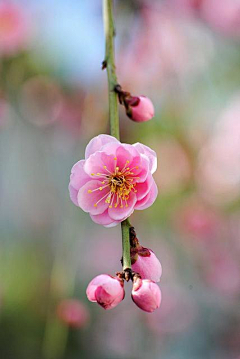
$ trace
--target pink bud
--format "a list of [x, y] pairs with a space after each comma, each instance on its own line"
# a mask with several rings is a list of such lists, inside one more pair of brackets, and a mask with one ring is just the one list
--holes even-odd
[[133, 256], [131, 252], [131, 256], [132, 266], [133, 271], [139, 273], [142, 278], [143, 279], [147, 279], [151, 280], [155, 282], [159, 282], [162, 274], [162, 267], [160, 262], [152, 250], [148, 249], [149, 248], [140, 247], [137, 253]]
[[149, 280], [137, 278], [134, 283], [133, 285], [132, 294], [132, 299], [137, 306], [141, 309], [147, 312], [152, 312], [158, 308], [159, 308], [161, 301], [161, 292], [157, 284], [150, 280]]
[[106, 310], [111, 309], [118, 305], [124, 298], [125, 294], [123, 286], [123, 280], [106, 274], [102, 274], [94, 278], [89, 284], [86, 291], [87, 296], [90, 301], [96, 302]]
[[141, 96], [137, 97], [132, 97], [128, 100], [127, 98], [126, 101], [128, 105], [127, 115], [134, 121], [139, 122], [144, 122], [149, 120], [153, 118], [154, 114], [154, 107], [150, 99], [144, 96]]
[[72, 327], [78, 328], [82, 327], [87, 323], [89, 318], [89, 314], [86, 307], [78, 300], [76, 299], [65, 299], [60, 302], [57, 308], [57, 314], [60, 320], [64, 322], [66, 324]]

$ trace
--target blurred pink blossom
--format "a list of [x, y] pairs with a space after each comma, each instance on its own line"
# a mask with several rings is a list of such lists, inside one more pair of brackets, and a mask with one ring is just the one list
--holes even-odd
[[202, 0], [201, 9], [201, 14], [204, 19], [215, 29], [227, 35], [230, 35], [234, 37], [240, 37], [240, 0]]
[[160, 165], [156, 174], [156, 181], [161, 190], [162, 193], [166, 193], [175, 192], [181, 190], [187, 184], [191, 177], [191, 166], [188, 155], [184, 149], [179, 142], [178, 142], [173, 138], [169, 137], [165, 139], [163, 137], [158, 143], [154, 143], [154, 147], [156, 148], [157, 155], [161, 160]]
[[229, 295], [239, 295], [240, 291], [240, 267], [238, 257], [234, 259], [234, 255], [227, 250], [219, 249], [216, 248], [210, 252], [208, 256], [208, 263], [205, 269], [206, 273], [205, 274], [207, 283], [213, 288], [222, 294]]
[[198, 11], [200, 8], [203, 1], [204, 0], [169, 0], [169, 5], [175, 10], [177, 10], [185, 15], [195, 15]]
[[42, 127], [48, 126], [58, 120], [59, 120], [62, 109], [63, 103], [63, 98], [61, 90], [59, 84], [52, 79], [46, 76], [40, 76], [40, 75], [31, 78], [24, 83], [20, 97], [21, 103], [21, 110], [24, 116], [28, 121], [37, 126]]
[[182, 204], [177, 210], [174, 215], [174, 221], [178, 228], [185, 233], [187, 233], [196, 238], [203, 239], [209, 239], [216, 235], [220, 231], [222, 227], [222, 222], [221, 217], [217, 214], [215, 210], [206, 204], [199, 198], [190, 198]]
[[30, 26], [29, 20], [22, 7], [11, 2], [7, 1], [2, 1], [0, 5], [0, 55], [13, 55], [19, 51], [23, 50], [25, 47], [29, 38]]
[[183, 15], [187, 15], [196, 16], [204, 20], [214, 29], [222, 33], [235, 37], [239, 37], [240, 33], [240, 4], [239, 0], [174, 0], [170, 0], [169, 2], [170, 8], [177, 11]]
[[74, 89], [74, 91], [70, 93], [63, 93], [62, 103], [60, 107], [59, 120], [58, 122], [64, 132], [70, 133], [72, 137], [78, 140], [82, 133], [81, 129], [82, 119], [83, 105], [85, 97], [85, 93], [80, 89]]
[[162, 2], [149, 2], [148, 6], [142, 8], [140, 20], [132, 24], [131, 37], [128, 47], [124, 46], [120, 53], [118, 65], [118, 71], [120, 75], [122, 84], [126, 87], [145, 93], [147, 88], [149, 94], [156, 104], [160, 102], [159, 91], [166, 95], [169, 86], [173, 97], [172, 88], [172, 83], [175, 78], [186, 82], [186, 77], [205, 72], [212, 57], [214, 48], [212, 38], [203, 26], [199, 26], [199, 24], [187, 21], [176, 14], [168, 3], [162, 4]]
[[123, 300], [125, 295], [124, 288], [124, 284], [123, 280], [122, 280], [117, 277], [113, 277], [106, 274], [102, 274], [94, 278], [89, 284], [87, 288], [86, 292], [88, 299], [92, 302], [96, 302], [106, 310], [111, 309], [115, 307]]
[[216, 125], [212, 135], [202, 149], [199, 156], [198, 167], [196, 174], [196, 179], [202, 196], [209, 202], [219, 204], [225, 204], [236, 200], [240, 194], [240, 133], [240, 98], [238, 94], [230, 103], [228, 107], [223, 112]]
[[60, 320], [64, 322], [66, 324], [72, 327], [76, 328], [80, 328], [86, 325], [89, 319], [89, 313], [86, 307], [79, 300], [75, 299], [65, 299], [60, 302], [57, 307], [57, 314]]
[[132, 299], [137, 306], [144, 311], [148, 312], [152, 312], [156, 310], [156, 309], [160, 307], [161, 299], [161, 292], [157, 284], [151, 280], [138, 278], [134, 281], [133, 285], [132, 294]]
[[84, 211], [89, 213], [93, 221], [107, 227], [111, 227], [116, 225], [131, 215], [135, 209], [141, 210], [147, 208], [152, 205], [156, 198], [158, 193], [156, 185], [152, 175], [156, 170], [157, 166], [157, 160], [155, 152], [145, 145], [138, 143], [132, 145], [120, 143], [116, 138], [108, 135], [99, 135], [91, 140], [86, 148], [85, 155], [86, 159], [78, 162], [73, 166], [70, 179], [69, 189], [71, 198], [74, 204], [82, 208]]

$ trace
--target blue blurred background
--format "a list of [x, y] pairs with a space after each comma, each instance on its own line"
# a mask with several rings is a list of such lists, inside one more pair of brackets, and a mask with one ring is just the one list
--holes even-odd
[[124, 89], [136, 95], [144, 94], [152, 99], [157, 114], [152, 121], [140, 124], [132, 123], [120, 108], [122, 142], [141, 142], [154, 149], [158, 156], [158, 170], [154, 176], [159, 188], [159, 198], [149, 210], [135, 212], [131, 219], [141, 243], [155, 251], [163, 266], [163, 274], [160, 285], [163, 299], [160, 309], [150, 315], [142, 312], [130, 301], [131, 283], [126, 286], [126, 298], [120, 305], [109, 312], [86, 300], [85, 290], [88, 283], [94, 276], [103, 273], [113, 274], [121, 269], [121, 228], [106, 229], [91, 222], [89, 216], [73, 205], [69, 198], [68, 189], [70, 170], [74, 163], [83, 157], [86, 144], [93, 136], [109, 132], [106, 72], [101, 70], [101, 63], [104, 58], [104, 38], [102, 20], [102, 5], [100, 0], [29, 0], [0, 1], [0, 215], [1, 238], [0, 265], [0, 357], [4, 359], [62, 359], [88, 358], [95, 359], [240, 359], [240, 264], [239, 260], [240, 248], [240, 2], [236, 0], [148, 0], [115, 1], [116, 36], [116, 56], [118, 79]]

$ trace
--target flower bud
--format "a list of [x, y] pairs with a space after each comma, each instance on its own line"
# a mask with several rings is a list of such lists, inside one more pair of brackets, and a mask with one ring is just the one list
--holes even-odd
[[155, 282], [159, 282], [162, 274], [162, 267], [160, 262], [152, 250], [140, 246], [136, 249], [131, 250], [131, 257], [132, 269], [133, 271], [139, 273], [142, 278], [143, 279], [147, 279], [151, 280]]
[[117, 277], [113, 277], [107, 274], [103, 274], [94, 278], [89, 284], [86, 291], [87, 296], [90, 301], [96, 302], [106, 310], [111, 309], [118, 305], [124, 298], [125, 294], [123, 286], [123, 280]]
[[89, 317], [89, 314], [86, 307], [78, 300], [76, 299], [65, 299], [60, 302], [57, 308], [57, 315], [60, 320], [66, 324], [72, 327], [77, 328], [83, 327], [88, 321]]
[[150, 99], [144, 96], [134, 97], [131, 96], [130, 98], [126, 98], [124, 102], [127, 106], [127, 114], [129, 118], [136, 122], [144, 122], [149, 120], [153, 118], [154, 114], [154, 107]]
[[148, 312], [152, 312], [159, 308], [161, 301], [161, 292], [157, 284], [150, 280], [145, 280], [147, 279], [142, 280], [141, 278], [137, 278], [134, 282], [132, 292], [132, 299], [137, 306], [144, 311]]

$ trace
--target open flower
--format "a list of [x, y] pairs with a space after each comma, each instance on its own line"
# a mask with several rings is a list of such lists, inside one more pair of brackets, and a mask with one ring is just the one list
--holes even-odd
[[120, 143], [116, 138], [108, 135], [99, 135], [91, 140], [86, 148], [85, 155], [85, 160], [81, 160], [74, 165], [72, 169], [69, 186], [70, 196], [74, 204], [82, 208], [84, 211], [89, 213], [93, 221], [107, 227], [111, 227], [116, 225], [131, 215], [135, 209], [142, 210], [147, 208], [152, 205], [157, 196], [158, 190], [152, 175], [156, 171], [157, 165], [156, 153], [148, 147], [139, 143], [132, 145]]
[[106, 274], [102, 274], [94, 278], [89, 284], [87, 288], [86, 292], [88, 299], [92, 302], [96, 302], [106, 310], [111, 309], [118, 305], [124, 298], [125, 294], [124, 289], [124, 284], [123, 280]]

